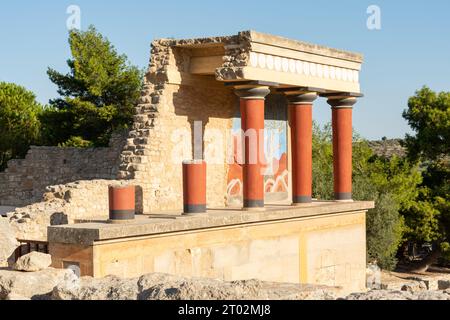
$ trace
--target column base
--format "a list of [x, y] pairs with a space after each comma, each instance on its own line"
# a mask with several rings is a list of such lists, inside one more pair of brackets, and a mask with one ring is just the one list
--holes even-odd
[[206, 204], [195, 204], [197, 205], [189, 204], [185, 204], [183, 209], [185, 214], [190, 214], [205, 213], [206, 211]]
[[244, 211], [261, 211], [265, 210], [264, 205], [264, 200], [252, 200], [244, 199], [243, 208]]
[[336, 192], [335, 191], [334, 196], [335, 201], [348, 201], [348, 200], [352, 201], [352, 193], [350, 192]]
[[108, 218], [107, 223], [114, 224], [127, 224], [135, 221], [135, 219], [109, 219]]
[[116, 221], [116, 220], [120, 221], [121, 220], [133, 220], [135, 216], [135, 209], [123, 210], [116, 210], [110, 209], [109, 212], [109, 219], [112, 220]]
[[301, 204], [310, 203], [312, 202], [312, 198], [311, 196], [301, 195], [297, 196], [293, 196], [293, 204]]

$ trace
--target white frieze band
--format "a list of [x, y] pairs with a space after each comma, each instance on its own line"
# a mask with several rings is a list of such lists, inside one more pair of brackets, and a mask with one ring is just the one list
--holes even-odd
[[281, 72], [297, 74], [307, 76], [333, 80], [346, 82], [357, 83], [359, 82], [359, 71], [352, 69], [301, 60], [276, 56], [262, 53], [252, 52], [250, 54], [250, 67], [265, 69]]

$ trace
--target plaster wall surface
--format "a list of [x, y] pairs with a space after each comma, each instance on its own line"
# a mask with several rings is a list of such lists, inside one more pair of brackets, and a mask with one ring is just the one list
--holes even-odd
[[277, 220], [219, 227], [197, 229], [144, 236], [97, 241], [90, 245], [80, 246], [75, 244], [51, 242], [49, 248], [52, 255], [54, 267], [61, 268], [64, 261], [78, 261], [82, 270], [90, 270], [85, 275], [101, 277], [112, 274], [124, 277], [133, 277], [152, 272], [162, 272], [187, 276], [194, 276], [232, 280], [256, 278], [269, 281], [335, 285], [340, 286], [346, 291], [359, 291], [365, 289], [365, 250], [366, 246], [365, 231], [365, 210], [359, 211], [284, 220]]

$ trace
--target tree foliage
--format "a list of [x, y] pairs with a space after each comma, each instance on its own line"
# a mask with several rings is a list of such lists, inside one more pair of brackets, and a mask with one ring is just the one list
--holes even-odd
[[61, 97], [50, 101], [50, 106], [41, 117], [47, 144], [53, 145], [58, 144], [68, 146], [106, 146], [112, 131], [128, 126], [131, 122], [134, 109], [138, 99], [142, 82], [142, 73], [137, 67], [128, 65], [126, 55], [119, 55], [112, 44], [91, 26], [87, 31], [72, 30], [69, 35], [69, 42], [72, 58], [67, 61], [70, 71], [66, 75], [49, 68], [47, 72], [50, 79], [58, 88], [58, 93]]
[[450, 92], [443, 92], [437, 93], [424, 86], [414, 94], [408, 101], [408, 108], [403, 112], [403, 116], [414, 131], [414, 135], [407, 135], [405, 143], [408, 153], [408, 157], [418, 163], [422, 169], [423, 180], [420, 186], [417, 201], [409, 208], [404, 213], [406, 220], [408, 238], [416, 242], [431, 242], [442, 243], [444, 248], [448, 247], [450, 228]]
[[12, 83], [0, 82], [0, 171], [4, 170], [9, 159], [19, 157], [24, 157], [28, 149], [31, 144], [38, 143], [40, 134], [40, 123], [38, 117], [42, 111], [42, 107], [36, 100], [34, 94], [23, 87]]
[[406, 144], [410, 157], [415, 158], [421, 158], [425, 160], [435, 160], [449, 155], [450, 151], [450, 92], [435, 93], [427, 87], [417, 90], [415, 95], [410, 98], [408, 102], [408, 108], [403, 112], [403, 116], [407, 121], [412, 130], [415, 132], [415, 136], [409, 135], [406, 136]]
[[[396, 254], [400, 244], [405, 230], [404, 219], [400, 213], [402, 209], [410, 207], [414, 204], [414, 200], [418, 193], [417, 186], [422, 181], [419, 168], [406, 159], [402, 159], [395, 157], [389, 159], [376, 156], [369, 147], [367, 142], [363, 140], [355, 132], [353, 148], [353, 199], [358, 200], [375, 200], [375, 208], [368, 211], [367, 216], [367, 236], [368, 260], [377, 262], [382, 268], [391, 269], [396, 265]], [[331, 128], [329, 124], [322, 129], [314, 123], [313, 130], [313, 196], [319, 199], [333, 199], [333, 162]]]

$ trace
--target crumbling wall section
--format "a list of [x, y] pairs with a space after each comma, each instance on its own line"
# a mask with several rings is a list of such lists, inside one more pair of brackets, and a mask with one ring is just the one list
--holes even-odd
[[242, 65], [248, 58], [242, 44], [242, 35], [188, 40], [171, 40], [165, 39], [154, 41], [151, 48], [151, 58], [139, 104], [136, 108], [134, 123], [121, 156], [118, 179], [133, 179], [142, 187], [143, 197], [142, 207], [144, 213], [182, 209], [182, 182], [181, 165], [182, 161], [192, 158], [192, 134], [194, 121], [202, 121], [205, 157], [208, 158], [207, 152], [215, 152], [208, 149], [208, 143], [217, 144], [213, 132], [220, 132], [223, 140], [218, 143], [223, 146], [223, 162], [208, 163], [207, 182], [207, 196], [208, 206], [225, 206], [227, 168], [225, 158], [227, 130], [232, 126], [231, 118], [235, 115], [237, 99], [232, 90], [216, 80], [214, 76], [193, 76], [188, 73], [190, 51], [183, 45], [223, 45], [225, 52], [223, 61], [226, 66]]
[[115, 133], [111, 138], [109, 147], [80, 149], [80, 148], [46, 147], [48, 146], [32, 146], [24, 159], [14, 159], [9, 161], [7, 169], [0, 174], [0, 205], [18, 207], [27, 205], [41, 200], [47, 186], [67, 183], [79, 180], [102, 179], [113, 179], [116, 177], [119, 165], [119, 157], [126, 139], [128, 132]]
[[57, 225], [74, 223], [82, 221], [90, 221], [99, 219], [106, 220], [109, 214], [108, 191], [108, 185], [112, 184], [116, 185], [127, 184], [127, 181], [107, 180], [100, 180], [78, 181], [62, 185], [48, 186], [44, 195], [42, 201], [23, 207], [15, 209], [16, 210], [7, 214], [7, 219], [14, 230], [18, 239], [24, 240], [47, 241], [47, 227], [51, 225]]

